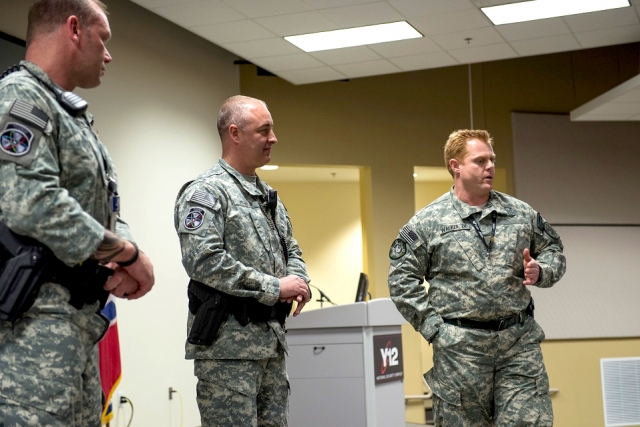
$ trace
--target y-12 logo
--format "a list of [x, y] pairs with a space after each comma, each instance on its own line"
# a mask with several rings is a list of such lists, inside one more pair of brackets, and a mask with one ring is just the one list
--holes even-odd
[[380, 350], [382, 358], [381, 374], [384, 374], [389, 366], [395, 366], [399, 365], [398, 358], [399, 353], [397, 347], [392, 347], [391, 341], [388, 341], [385, 348], [381, 348]]

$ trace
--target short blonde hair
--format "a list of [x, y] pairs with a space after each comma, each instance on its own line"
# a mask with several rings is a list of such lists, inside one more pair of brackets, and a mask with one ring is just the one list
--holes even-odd
[[467, 155], [467, 142], [471, 139], [477, 139], [484, 142], [492, 147], [493, 145], [493, 139], [487, 130], [475, 130], [463, 129], [452, 132], [449, 136], [444, 147], [444, 156], [445, 164], [451, 176], [455, 176], [450, 165], [450, 160], [453, 159], [460, 161]]

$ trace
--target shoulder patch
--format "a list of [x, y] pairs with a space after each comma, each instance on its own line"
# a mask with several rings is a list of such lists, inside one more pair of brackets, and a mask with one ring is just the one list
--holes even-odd
[[392, 260], [396, 260], [400, 258], [405, 255], [407, 251], [405, 242], [401, 239], [396, 239], [393, 243], [391, 247], [389, 252], [389, 256]]
[[187, 213], [184, 220], [184, 225], [187, 230], [196, 230], [201, 227], [204, 222], [204, 220], [206, 213], [204, 209], [195, 207], [191, 207]]
[[9, 112], [12, 117], [23, 120], [37, 128], [43, 132], [48, 122], [48, 118], [46, 114], [35, 106], [19, 100], [15, 100]]
[[34, 136], [34, 133], [24, 126], [15, 122], [7, 122], [2, 130], [0, 134], [0, 148], [2, 151], [10, 156], [18, 157], [23, 156], [29, 152], [31, 148]]
[[10, 109], [0, 116], [0, 160], [4, 160], [19, 164], [23, 166], [29, 167], [34, 159], [39, 142], [43, 135], [49, 120], [45, 113], [33, 105], [23, 101], [15, 100], [11, 105]]
[[404, 226], [400, 231], [400, 236], [406, 240], [410, 245], [413, 245], [419, 239], [417, 235], [410, 227], [406, 226]]
[[190, 202], [195, 203], [208, 208], [213, 209], [216, 203], [216, 199], [213, 195], [200, 190], [197, 190], [192, 194], [188, 200]]

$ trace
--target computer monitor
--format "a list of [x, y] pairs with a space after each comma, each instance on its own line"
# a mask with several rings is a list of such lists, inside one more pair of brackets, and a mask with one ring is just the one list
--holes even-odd
[[366, 297], [368, 293], [368, 276], [364, 273], [360, 273], [357, 290], [355, 302], [362, 302], [366, 301]]

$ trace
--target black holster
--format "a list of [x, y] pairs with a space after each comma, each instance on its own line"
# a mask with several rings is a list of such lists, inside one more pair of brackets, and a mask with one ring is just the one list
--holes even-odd
[[251, 323], [262, 323], [276, 318], [284, 328], [285, 321], [291, 310], [292, 304], [284, 302], [277, 302], [274, 307], [263, 304], [252, 298], [245, 298], [232, 296], [217, 290], [200, 282], [191, 279], [188, 286], [189, 310], [195, 317], [187, 341], [192, 344], [210, 346], [214, 341], [220, 327], [231, 314], [243, 327]]
[[4, 223], [0, 221], [0, 320], [13, 322], [31, 307], [36, 297], [38, 289], [44, 281], [51, 261], [55, 258], [50, 250], [33, 239], [13, 233]]
[[195, 317], [189, 333], [188, 340], [189, 344], [210, 346], [213, 342], [221, 325], [226, 321], [229, 315], [226, 298], [224, 298], [224, 294], [202, 283], [191, 279], [188, 288], [189, 306], [189, 310]]
[[80, 265], [69, 267], [55, 257], [52, 251], [47, 247], [34, 239], [14, 233], [0, 220], [0, 319], [12, 322], [17, 319], [32, 306], [41, 285], [48, 281], [62, 285], [69, 289], [71, 294], [70, 304], [79, 309], [86, 303], [92, 303], [99, 300], [103, 306], [108, 296], [108, 292], [103, 289], [104, 282], [113, 274], [113, 270], [100, 265], [94, 260], [85, 261]]

